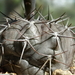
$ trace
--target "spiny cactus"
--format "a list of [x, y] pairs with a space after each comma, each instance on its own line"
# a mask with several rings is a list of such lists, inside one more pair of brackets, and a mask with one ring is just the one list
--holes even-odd
[[[7, 22], [5, 24], [1, 24], [0, 27], [2, 28], [0, 28], [1, 46], [1, 60], [3, 55], [3, 61], [1, 63], [1, 67], [8, 71], [13, 71], [17, 73], [19, 75], [29, 74], [30, 75], [43, 75], [43, 72], [47, 71], [48, 72], [51, 74], [51, 70], [54, 71], [56, 69], [68, 69], [71, 65], [73, 60], [74, 50], [74, 45], [73, 47], [75, 37], [73, 37], [73, 33], [74, 35], [75, 33], [71, 30], [75, 28], [75, 27], [71, 27], [71, 23], [69, 26], [69, 18], [64, 18], [67, 16], [64, 14], [59, 17], [60, 18], [54, 19], [50, 13], [52, 20], [46, 20], [42, 14], [40, 13], [38, 9], [36, 9], [35, 12], [39, 14], [40, 18], [30, 20], [33, 16], [34, 15], [29, 16], [28, 19], [28, 20], [25, 18], [19, 18], [13, 19], [7, 16], [3, 13], [1, 12], [4, 16], [9, 18], [10, 20], [10, 22], [7, 18]], [[65, 20], [67, 21], [66, 25], [61, 24], [61, 22], [65, 21]], [[11, 66], [8, 66], [8, 69], [6, 64], [10, 65]], [[33, 12], [35, 11], [31, 11]], [[49, 18], [49, 15], [48, 16]]]

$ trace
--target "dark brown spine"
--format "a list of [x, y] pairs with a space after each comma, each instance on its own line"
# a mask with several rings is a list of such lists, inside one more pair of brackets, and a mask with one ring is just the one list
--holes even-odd
[[[35, 0], [24, 0], [25, 11], [26, 11], [26, 18], [29, 20], [29, 18], [34, 14], [34, 12], [32, 12], [35, 9]], [[31, 12], [32, 12], [32, 13]]]

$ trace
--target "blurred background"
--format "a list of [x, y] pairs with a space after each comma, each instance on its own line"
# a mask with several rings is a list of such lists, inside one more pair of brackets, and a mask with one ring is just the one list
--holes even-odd
[[[65, 12], [66, 12], [66, 13], [70, 19], [70, 23], [72, 23], [72, 25], [75, 25], [75, 0], [36, 0], [36, 8], [37, 8], [41, 7], [39, 6], [42, 5], [42, 7], [40, 11], [44, 16], [47, 15], [48, 11], [48, 6], [50, 11], [50, 12], [53, 16], [54, 19], [57, 18]], [[23, 7], [22, 9], [23, 1], [21, 0], [0, 0], [0, 11], [6, 14], [6, 15], [10, 15], [10, 12], [12, 17], [14, 13], [13, 11], [14, 9], [23, 16], [24, 12]], [[4, 22], [4, 17], [0, 12], [0, 24], [3, 20]]]

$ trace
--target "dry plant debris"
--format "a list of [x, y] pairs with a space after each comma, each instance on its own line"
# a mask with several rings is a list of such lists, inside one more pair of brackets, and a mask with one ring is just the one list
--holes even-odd
[[0, 75], [18, 75], [15, 73], [11, 73], [5, 72], [7, 73], [0, 73]]
[[54, 71], [53, 74], [54, 75], [72, 75], [72, 73], [70, 71], [66, 70], [64, 71], [60, 69], [58, 69]]

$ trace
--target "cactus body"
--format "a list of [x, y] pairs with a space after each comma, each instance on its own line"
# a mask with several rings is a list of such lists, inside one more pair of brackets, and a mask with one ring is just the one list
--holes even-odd
[[[70, 67], [72, 63], [74, 52], [74, 46], [72, 46], [74, 43], [73, 37], [74, 38], [71, 32], [72, 27], [68, 27], [67, 23], [65, 26], [60, 24], [59, 20], [60, 22], [61, 20], [55, 19], [51, 21], [40, 19], [42, 20], [37, 20], [29, 21], [25, 19], [20, 18], [19, 20], [18, 18], [16, 22], [9, 23], [4, 27], [5, 29], [1, 32], [1, 36], [2, 44], [4, 48], [4, 58], [3, 56], [4, 60], [2, 61], [9, 60], [7, 61], [11, 60], [12, 64], [14, 62], [16, 64], [20, 65], [20, 68], [19, 68], [14, 71], [21, 75], [17, 70], [19, 69], [22, 73], [22, 75], [24, 74], [28, 74], [31, 75], [31, 71], [32, 71], [32, 75], [36, 73], [41, 66], [48, 60], [46, 59], [50, 59], [52, 60], [51, 63], [51, 68], [53, 72], [56, 69], [66, 69]], [[38, 75], [43, 75], [43, 71], [46, 70], [44, 71], [49, 71], [49, 61], [37, 74]], [[12, 71], [12, 69], [9, 69], [9, 71]], [[2, 63], [3, 65], [6, 63]], [[48, 57], [51, 56], [51, 58]], [[29, 66], [26, 66], [27, 64]], [[28, 70], [29, 72], [29, 73], [27, 72]], [[63, 20], [65, 19], [61, 19]], [[26, 62], [26, 65], [25, 64]], [[31, 68], [28, 68], [29, 67]], [[25, 69], [27, 70], [24, 70]], [[23, 70], [25, 71], [22, 71]]]

